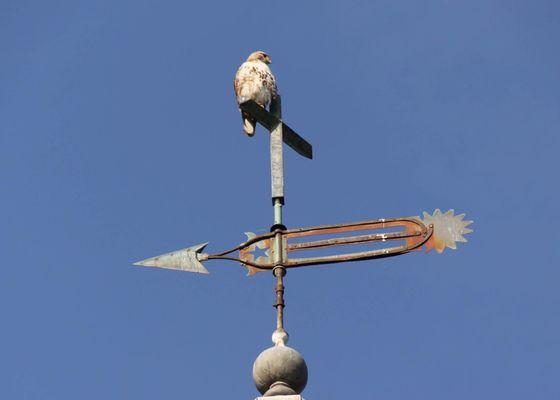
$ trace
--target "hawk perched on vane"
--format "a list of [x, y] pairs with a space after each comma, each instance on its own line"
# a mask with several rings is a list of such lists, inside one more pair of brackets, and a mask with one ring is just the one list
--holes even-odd
[[[239, 67], [234, 80], [234, 88], [238, 105], [252, 99], [261, 106], [265, 108], [269, 106], [271, 102], [277, 95], [276, 81], [268, 65], [272, 62], [269, 55], [262, 51], [256, 51], [251, 53], [245, 62]], [[256, 120], [246, 113], [241, 111], [243, 122], [243, 130], [249, 136], [253, 136], [256, 124]]]

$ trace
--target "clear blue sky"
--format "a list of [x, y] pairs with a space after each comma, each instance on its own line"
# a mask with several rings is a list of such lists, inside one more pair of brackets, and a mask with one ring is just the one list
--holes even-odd
[[310, 370], [306, 399], [560, 399], [558, 376], [560, 353], [558, 196], [560, 101], [560, 7], [558, 1], [259, 1], [47, 1], [3, 0], [0, 4], [0, 146], [2, 266], [0, 270], [0, 399], [251, 399], [257, 395], [251, 380], [252, 361], [268, 345], [275, 322], [271, 274], [247, 278], [239, 264], [209, 263], [210, 276], [132, 267], [133, 261], [209, 240], [208, 250], [221, 250], [245, 240], [242, 231], [267, 231], [272, 219], [269, 195], [268, 136], [260, 129], [252, 140], [243, 135], [231, 83], [238, 65], [256, 48], [270, 52], [283, 100], [285, 119], [314, 145], [316, 158], [311, 162], [286, 149], [286, 224], [290, 227], [419, 214], [424, 210], [455, 208], [475, 221], [469, 243], [445, 254], [414, 254], [391, 259], [298, 270], [288, 273], [286, 322], [292, 345], [304, 354]]

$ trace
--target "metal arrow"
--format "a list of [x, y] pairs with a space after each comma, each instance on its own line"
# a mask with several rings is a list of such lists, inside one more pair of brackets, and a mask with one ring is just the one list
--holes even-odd
[[[165, 254], [138, 262], [133, 265], [155, 267], [207, 274], [210, 273], [201, 263], [210, 260], [235, 261], [247, 268], [249, 275], [268, 270], [273, 270], [280, 265], [286, 269], [306, 266], [368, 260], [396, 256], [424, 248], [428, 251], [434, 248], [439, 254], [446, 248], [456, 249], [456, 242], [467, 242], [464, 235], [473, 231], [466, 227], [473, 222], [464, 220], [464, 214], [454, 215], [454, 209], [443, 213], [437, 208], [433, 215], [424, 212], [424, 218], [416, 217], [371, 220], [341, 224], [306, 227], [287, 230], [278, 228], [271, 232], [257, 236], [247, 231], [248, 240], [233, 248], [217, 254], [201, 253], [208, 243], [201, 244]], [[356, 245], [364, 245], [372, 243], [378, 246], [366, 251], [350, 252], [302, 258], [292, 258], [291, 253], [310, 250], [319, 251], [326, 248]], [[257, 257], [253, 254], [257, 248], [264, 252], [263, 256]], [[279, 254], [275, 245], [276, 241], [281, 242], [281, 250]], [[303, 242], [299, 239], [318, 237], [314, 240]], [[390, 243], [400, 242], [395, 246]]]
[[201, 253], [208, 243], [209, 242], [204, 243], [150, 258], [135, 263], [133, 264], [139, 266], [154, 267], [200, 273], [205, 274], [209, 274], [209, 271], [204, 267], [200, 261], [205, 259], [205, 254]]

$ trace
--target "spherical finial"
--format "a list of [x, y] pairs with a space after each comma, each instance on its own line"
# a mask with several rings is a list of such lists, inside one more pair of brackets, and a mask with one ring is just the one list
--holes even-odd
[[306, 386], [308, 375], [307, 367], [304, 359], [297, 351], [287, 346], [281, 344], [265, 350], [259, 355], [255, 361], [253, 368], [253, 378], [255, 385], [259, 392], [265, 396], [284, 395], [292, 395], [301, 393]]

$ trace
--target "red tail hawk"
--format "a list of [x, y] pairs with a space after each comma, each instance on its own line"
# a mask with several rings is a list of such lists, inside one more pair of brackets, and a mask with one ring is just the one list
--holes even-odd
[[[277, 94], [276, 81], [268, 65], [271, 61], [269, 55], [262, 51], [257, 51], [252, 53], [237, 71], [234, 82], [234, 88], [238, 104], [240, 104], [248, 100], [252, 100], [266, 108]], [[255, 128], [256, 122], [251, 116], [241, 111], [244, 126], [243, 127], [245, 133], [249, 136], [253, 136]]]

